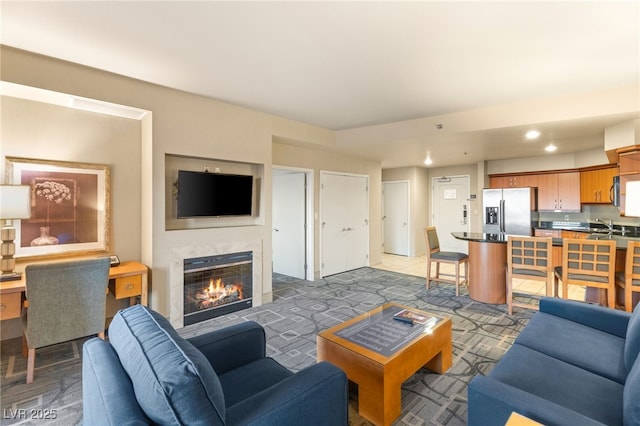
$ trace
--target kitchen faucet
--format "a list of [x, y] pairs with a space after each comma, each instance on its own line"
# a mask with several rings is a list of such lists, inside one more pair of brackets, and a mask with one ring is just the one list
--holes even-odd
[[601, 223], [605, 225], [608, 228], [609, 232], [613, 232], [614, 228], [613, 230], [612, 220], [610, 219], [606, 222], [599, 218], [596, 218], [595, 221], [597, 223]]

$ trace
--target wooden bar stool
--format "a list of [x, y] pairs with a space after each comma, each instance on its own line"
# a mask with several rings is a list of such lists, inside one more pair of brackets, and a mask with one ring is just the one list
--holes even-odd
[[629, 241], [627, 247], [625, 263], [625, 271], [616, 273], [615, 282], [616, 286], [622, 288], [624, 291], [624, 303], [625, 311], [630, 312], [633, 310], [632, 292], [640, 292], [640, 241]]
[[[439, 241], [435, 227], [426, 227], [424, 230], [425, 239], [427, 247], [427, 265], [426, 288], [429, 289], [431, 281], [435, 281], [451, 283], [455, 284], [456, 296], [459, 296], [459, 284], [468, 284], [468, 255], [464, 253], [445, 251], [440, 251]], [[440, 273], [440, 263], [451, 264], [455, 266], [455, 274]], [[463, 264], [465, 268], [464, 280], [460, 282], [460, 268]], [[434, 261], [436, 265], [435, 272], [435, 276], [431, 278], [431, 268]]]
[[506, 294], [508, 309], [508, 314], [512, 315], [512, 306], [533, 309], [538, 309], [537, 305], [518, 302], [513, 298], [513, 279], [516, 278], [527, 280], [541, 281], [545, 283], [545, 291], [547, 296], [551, 296], [553, 292], [554, 275], [552, 261], [552, 237], [547, 237], [509, 236], [507, 242], [507, 281], [506, 279], [507, 290]]
[[568, 285], [576, 285], [607, 290], [607, 304], [609, 308], [615, 309], [615, 264], [616, 242], [612, 240], [600, 240], [574, 239], [564, 238], [563, 243], [562, 266], [555, 268], [554, 295], [557, 295], [557, 288], [558, 280], [562, 281], [562, 299], [568, 299]]

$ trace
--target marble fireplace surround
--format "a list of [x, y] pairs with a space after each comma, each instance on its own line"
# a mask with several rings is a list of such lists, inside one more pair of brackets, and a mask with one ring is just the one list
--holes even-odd
[[253, 256], [252, 275], [252, 296], [253, 306], [259, 306], [262, 302], [262, 240], [247, 241], [227, 242], [210, 245], [196, 246], [189, 246], [172, 248], [170, 252], [170, 287], [169, 291], [170, 297], [170, 321], [174, 328], [180, 328], [184, 327], [184, 260], [192, 258], [251, 251]]

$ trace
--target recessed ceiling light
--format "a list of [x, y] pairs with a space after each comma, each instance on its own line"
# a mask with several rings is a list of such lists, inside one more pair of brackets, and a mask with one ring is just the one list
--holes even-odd
[[536, 130], [529, 130], [525, 135], [526, 138], [530, 140], [538, 138], [540, 136], [540, 132]]
[[545, 151], [549, 152], [553, 152], [556, 151], [557, 147], [555, 145], [551, 144], [549, 144], [546, 148], [545, 146]]

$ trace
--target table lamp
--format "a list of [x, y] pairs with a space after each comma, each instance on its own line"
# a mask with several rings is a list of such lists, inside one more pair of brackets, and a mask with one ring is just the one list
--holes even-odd
[[626, 197], [625, 216], [636, 217], [640, 217], [640, 181], [630, 181], [626, 183]]
[[15, 246], [14, 241], [16, 233], [12, 221], [16, 219], [26, 219], [30, 218], [30, 197], [31, 187], [27, 185], [0, 185], [0, 220], [6, 221], [0, 232], [0, 237], [2, 241], [0, 248], [1, 259], [0, 262], [0, 281], [7, 281], [21, 279], [21, 274], [14, 272], [15, 266], [15, 260], [13, 256], [15, 253]]

